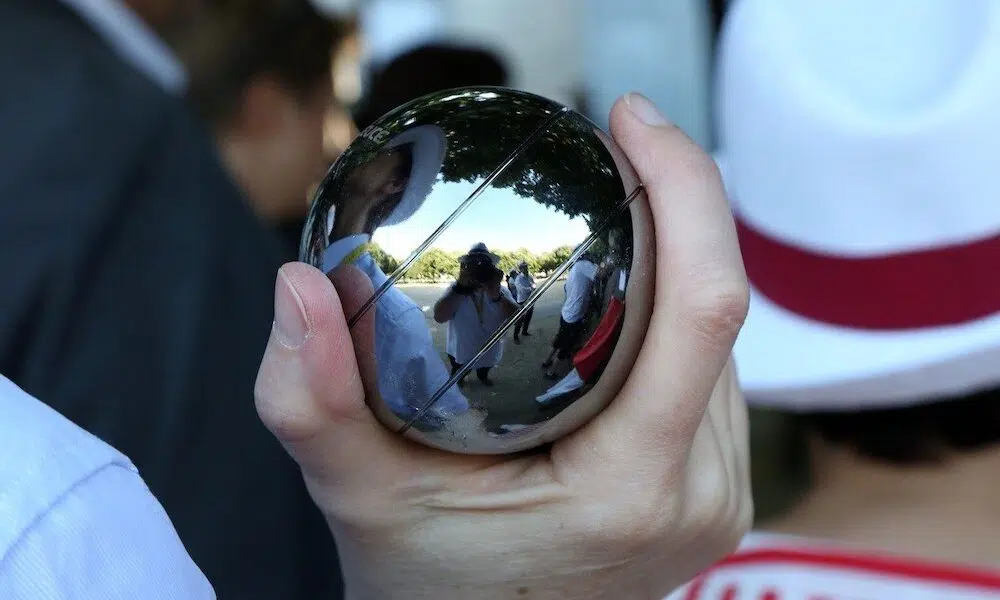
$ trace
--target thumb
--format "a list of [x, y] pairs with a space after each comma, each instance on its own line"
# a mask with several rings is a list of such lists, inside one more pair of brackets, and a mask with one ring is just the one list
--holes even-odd
[[378, 456], [389, 447], [382, 439], [390, 435], [374, 418], [365, 403], [365, 391], [355, 356], [354, 346], [339, 297], [332, 283], [321, 271], [302, 263], [290, 263], [279, 269], [275, 293], [275, 320], [255, 385], [255, 404], [261, 420], [299, 464], [307, 481], [325, 486], [342, 484], [346, 478], [360, 476], [357, 461], [359, 451], [376, 464], [389, 464], [389, 459]]

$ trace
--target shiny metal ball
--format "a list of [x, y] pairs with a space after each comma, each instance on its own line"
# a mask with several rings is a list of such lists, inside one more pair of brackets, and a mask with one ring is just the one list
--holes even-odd
[[645, 195], [629, 162], [608, 135], [578, 113], [543, 97], [509, 89], [476, 87], [430, 94], [400, 107], [367, 128], [335, 162], [316, 191], [302, 240], [301, 259], [327, 273], [338, 285], [372, 412], [389, 428], [427, 446], [466, 454], [504, 454], [532, 449], [567, 435], [592, 419], [616, 397], [632, 368], [651, 316], [654, 272], [653, 227]]

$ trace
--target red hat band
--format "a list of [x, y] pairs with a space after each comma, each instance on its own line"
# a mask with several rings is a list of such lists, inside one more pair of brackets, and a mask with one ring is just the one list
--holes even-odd
[[803, 317], [828, 324], [858, 329], [883, 330], [901, 330], [960, 325], [1000, 312], [1000, 232], [987, 238], [957, 245], [863, 258], [848, 258], [808, 251], [776, 239], [762, 232], [737, 216], [737, 229], [748, 276], [756, 290], [779, 306]]

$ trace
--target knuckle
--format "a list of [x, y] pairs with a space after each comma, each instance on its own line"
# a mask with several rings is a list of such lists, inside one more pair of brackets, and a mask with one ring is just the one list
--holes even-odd
[[684, 143], [680, 145], [680, 150], [673, 158], [671, 171], [680, 183], [697, 186], [704, 186], [706, 182], [721, 182], [721, 173], [715, 160], [710, 156], [693, 141], [678, 130], [678, 134], [684, 136]]
[[717, 468], [707, 469], [696, 475], [696, 479], [691, 482], [691, 491], [690, 500], [688, 504], [687, 524], [694, 533], [712, 538], [724, 536], [736, 527], [740, 512], [739, 506], [744, 496], [744, 490], [735, 488], [726, 470], [721, 465]]
[[706, 286], [691, 300], [687, 312], [686, 319], [696, 333], [712, 344], [729, 345], [733, 342], [745, 322], [749, 309], [750, 297], [749, 286], [745, 279], [739, 280], [734, 278], [733, 281], [718, 282]]

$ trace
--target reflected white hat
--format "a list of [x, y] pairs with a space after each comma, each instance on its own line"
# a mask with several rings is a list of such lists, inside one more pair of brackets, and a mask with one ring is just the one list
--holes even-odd
[[750, 315], [734, 349], [741, 379], [750, 402], [796, 410], [868, 408], [905, 405], [1000, 384], [1000, 65], [1000, 2], [993, 0], [842, 0], [804, 3], [800, 0], [738, 0], [731, 3], [721, 39], [718, 98], [719, 162], [735, 212], [752, 292]]
[[477, 255], [488, 257], [494, 265], [494, 266], [500, 262], [501, 258], [500, 256], [489, 251], [485, 243], [480, 242], [474, 245], [467, 254], [459, 257], [459, 262], [463, 263], [471, 256]]
[[437, 125], [421, 125], [409, 129], [389, 140], [383, 150], [388, 150], [412, 143], [412, 165], [409, 180], [400, 203], [380, 225], [382, 227], [396, 225], [405, 221], [414, 215], [432, 191], [443, 165], [447, 148], [446, 133]]

